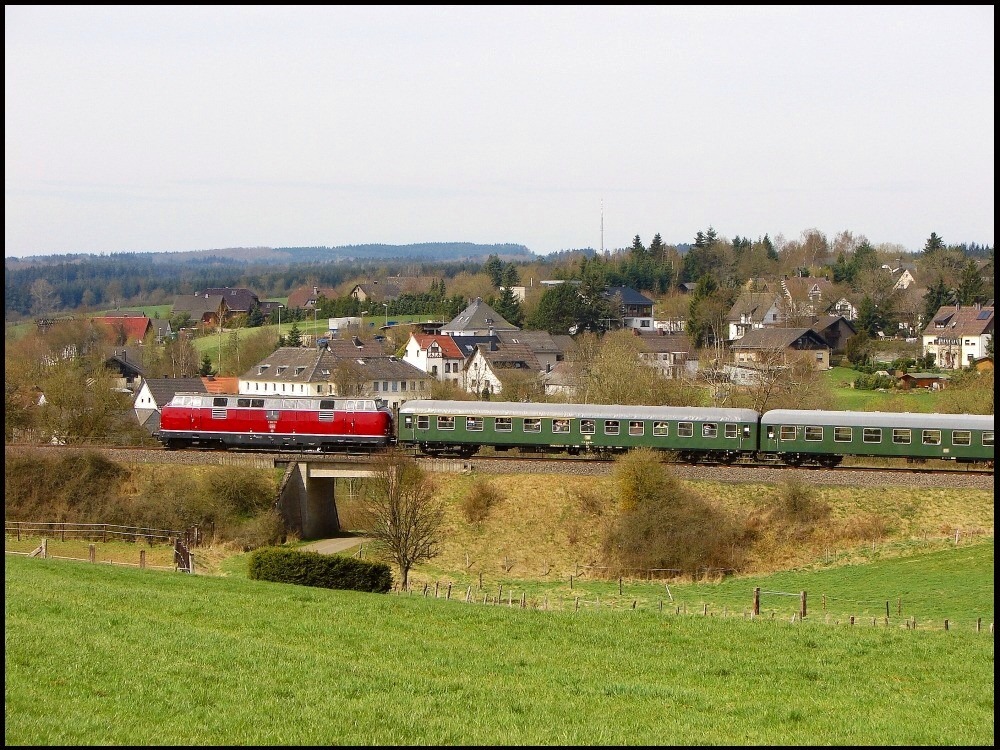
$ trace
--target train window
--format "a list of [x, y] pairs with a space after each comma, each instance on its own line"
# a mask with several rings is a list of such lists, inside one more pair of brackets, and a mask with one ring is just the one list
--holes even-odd
[[253, 408], [264, 408], [264, 398], [252, 398], [250, 405]]
[[483, 417], [466, 417], [466, 429], [470, 431], [483, 431], [484, 422]]
[[797, 431], [797, 427], [793, 425], [781, 425], [779, 433], [779, 440], [788, 441], [796, 440]]
[[552, 419], [552, 433], [570, 433], [570, 423], [568, 419]]
[[902, 444], [907, 445], [911, 443], [911, 429], [894, 428], [892, 432], [892, 442], [895, 444]]
[[994, 446], [994, 431], [984, 431], [982, 434], [982, 442], [983, 446]]
[[324, 399], [320, 401], [320, 409], [325, 410], [332, 410], [336, 408], [335, 404], [336, 404], [335, 400], [331, 399]]
[[607, 435], [618, 435], [620, 432], [620, 422], [617, 420], [606, 420], [604, 427], [604, 433]]
[[218, 407], [226, 407], [228, 404], [228, 399], [225, 397], [214, 397], [213, 400], [213, 406]]
[[880, 428], [865, 427], [863, 430], [863, 443], [881, 443], [882, 439], [882, 429]]
[[922, 430], [922, 445], [941, 445], [941, 430]]
[[678, 437], [693, 437], [694, 432], [693, 427], [693, 423], [689, 422], [679, 422], [677, 426], [677, 431]]
[[453, 416], [437, 416], [437, 427], [441, 430], [453, 430], [455, 427], [455, 420]]
[[724, 432], [725, 438], [730, 439], [734, 439], [738, 437], [738, 425], [730, 423], [724, 426]]
[[417, 429], [425, 430], [429, 429], [429, 415], [418, 415], [416, 422]]
[[403, 426], [408, 429], [413, 427], [413, 419], [412, 415], [405, 415], [403, 419]]
[[713, 438], [713, 439], [717, 437], [717, 423], [703, 423], [702, 426], [702, 436], [705, 438]]
[[952, 435], [952, 444], [956, 446], [971, 446], [971, 431], [959, 430], [955, 430]]
[[806, 441], [823, 441], [823, 427], [819, 426], [804, 426], [804, 437]]
[[523, 422], [523, 431], [526, 433], [540, 433], [541, 429], [541, 419], [537, 418], [525, 418]]
[[668, 422], [662, 421], [657, 421], [653, 423], [653, 435], [659, 437], [668, 436]]
[[238, 398], [237, 401], [237, 407], [250, 408], [250, 399], [246, 398]]
[[640, 436], [644, 435], [644, 423], [641, 421], [629, 421], [629, 436]]
[[495, 420], [495, 430], [498, 432], [512, 432], [512, 419], [508, 417], [497, 417]]
[[853, 428], [847, 427], [834, 427], [834, 440], [837, 442], [851, 442], [853, 438]]
[[580, 428], [581, 434], [595, 434], [595, 424], [594, 420], [590, 419], [582, 419], [580, 423]]

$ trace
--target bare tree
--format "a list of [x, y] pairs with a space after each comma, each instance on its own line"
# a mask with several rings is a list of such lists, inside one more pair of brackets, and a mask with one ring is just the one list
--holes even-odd
[[389, 449], [378, 463], [374, 473], [366, 482], [366, 491], [360, 509], [361, 524], [367, 535], [373, 538], [399, 568], [402, 588], [408, 588], [409, 573], [414, 565], [430, 560], [438, 555], [444, 519], [444, 506], [434, 495], [434, 487], [430, 479], [412, 458], [395, 449]]

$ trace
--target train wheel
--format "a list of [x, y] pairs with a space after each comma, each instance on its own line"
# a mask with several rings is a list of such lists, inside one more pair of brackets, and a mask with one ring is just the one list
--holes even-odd
[[805, 458], [799, 454], [785, 454], [783, 457], [784, 462], [788, 465], [793, 467], [797, 467], [801, 466]]
[[834, 455], [827, 455], [819, 458], [819, 463], [825, 468], [834, 468], [840, 464], [842, 460], [842, 456]]

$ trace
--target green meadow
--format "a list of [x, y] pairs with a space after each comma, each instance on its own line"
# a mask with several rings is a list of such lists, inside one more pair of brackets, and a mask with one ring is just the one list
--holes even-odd
[[[5, 567], [5, 742], [9, 745], [694, 745], [993, 745], [993, 544], [992, 540], [866, 564], [728, 580], [720, 584], [677, 584], [666, 597], [648, 595], [634, 608], [614, 591], [580, 609], [538, 595], [486, 598], [426, 593], [375, 595], [253, 581], [239, 575], [211, 576], [7, 555]], [[811, 591], [813, 607], [805, 621], [788, 615], [798, 604], [769, 615], [768, 601], [803, 590]], [[749, 619], [744, 611], [749, 591], [759, 586], [765, 593], [760, 617]], [[834, 618], [823, 614], [820, 591], [827, 595], [827, 615], [839, 600]], [[885, 602], [903, 609], [884, 621]], [[860, 613], [853, 626], [842, 613]]]

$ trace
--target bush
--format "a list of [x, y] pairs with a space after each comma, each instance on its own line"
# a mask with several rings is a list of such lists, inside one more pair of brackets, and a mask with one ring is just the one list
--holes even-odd
[[800, 524], [811, 524], [827, 518], [831, 511], [829, 505], [820, 499], [815, 489], [796, 479], [790, 479], [780, 488], [771, 514], [773, 519]]
[[316, 552], [300, 551], [275, 547], [265, 547], [251, 552], [248, 561], [248, 578], [256, 580], [262, 580], [341, 590], [352, 590], [376, 593], [387, 593], [392, 587], [392, 575], [389, 566], [385, 563], [364, 561], [338, 555], [324, 555]]
[[468, 523], [481, 523], [488, 518], [491, 508], [498, 504], [502, 498], [499, 492], [487, 479], [477, 478], [473, 483], [468, 492], [461, 500], [460, 507], [462, 514]]

